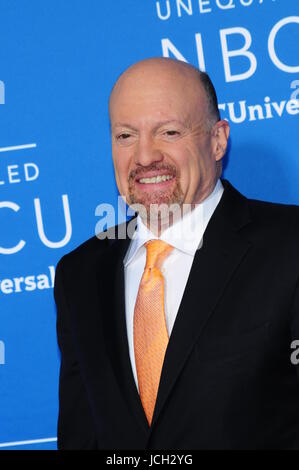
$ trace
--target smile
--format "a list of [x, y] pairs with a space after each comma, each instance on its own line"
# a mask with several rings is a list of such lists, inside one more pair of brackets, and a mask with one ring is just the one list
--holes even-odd
[[148, 178], [141, 178], [139, 181], [139, 183], [144, 184], [152, 184], [159, 183], [170, 180], [174, 177], [171, 175], [164, 175], [160, 176], [159, 174], [159, 176]]

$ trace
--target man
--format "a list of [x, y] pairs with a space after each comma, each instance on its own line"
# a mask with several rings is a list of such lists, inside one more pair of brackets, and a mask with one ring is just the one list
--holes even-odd
[[106, 233], [93, 238], [62, 258], [56, 269], [55, 296], [58, 309], [58, 339], [61, 350], [60, 403], [57, 446], [61, 449], [244, 449], [299, 448], [299, 390], [297, 361], [291, 360], [295, 340], [299, 340], [299, 211], [297, 207], [256, 201], [245, 198], [227, 181], [221, 179], [221, 161], [225, 153], [229, 134], [228, 122], [220, 120], [215, 91], [207, 75], [182, 62], [161, 58], [142, 61], [132, 66], [122, 74], [112, 90], [109, 107], [111, 124], [112, 150], [117, 185], [121, 194], [129, 204], [140, 209], [132, 237], [117, 236], [133, 222], [117, 227], [115, 240]]

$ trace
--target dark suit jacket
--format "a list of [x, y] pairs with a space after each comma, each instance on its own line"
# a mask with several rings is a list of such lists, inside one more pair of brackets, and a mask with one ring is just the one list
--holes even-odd
[[61, 259], [57, 267], [55, 287], [55, 296], [58, 309], [57, 327], [59, 345], [61, 349], [60, 402], [58, 429], [58, 447], [62, 449], [244, 449], [299, 448], [299, 367], [291, 363], [291, 342], [299, 337], [299, 207], [268, 203], [246, 199], [224, 179], [224, 193], [205, 231], [202, 248], [196, 252], [191, 271], [166, 352], [152, 425], [148, 426], [134, 381], [129, 358], [124, 306], [123, 258], [129, 245], [129, 239], [103, 240], [94, 237]]

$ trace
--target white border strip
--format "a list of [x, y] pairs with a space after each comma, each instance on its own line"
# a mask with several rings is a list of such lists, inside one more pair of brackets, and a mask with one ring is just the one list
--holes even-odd
[[37, 144], [35, 143], [31, 143], [33, 144], [27, 144], [15, 146], [5, 147], [0, 148], [0, 152], [4, 152], [13, 151], [24, 149], [33, 148], [37, 147]]
[[10, 447], [26, 445], [42, 443], [51, 442], [56, 442], [57, 440], [56, 436], [54, 439], [54, 437], [52, 438], [48, 438], [32, 440], [19, 441], [13, 442], [0, 443], [0, 448]]

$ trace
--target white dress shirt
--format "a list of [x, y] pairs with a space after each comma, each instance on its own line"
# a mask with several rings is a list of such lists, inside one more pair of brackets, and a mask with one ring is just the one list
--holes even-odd
[[[212, 193], [192, 210], [162, 232], [160, 239], [174, 247], [170, 254], [165, 260], [162, 267], [162, 271], [165, 281], [165, 310], [166, 322], [169, 338], [173, 327], [190, 272], [196, 250], [201, 248], [203, 235], [210, 219], [222, 196], [224, 188], [219, 178]], [[146, 249], [144, 245], [149, 240], [159, 238], [146, 227], [139, 216], [137, 216], [137, 226], [124, 260], [125, 282], [125, 305], [127, 333], [131, 365], [137, 388], [138, 384], [134, 351], [133, 325], [134, 309], [140, 282], [146, 264]]]

